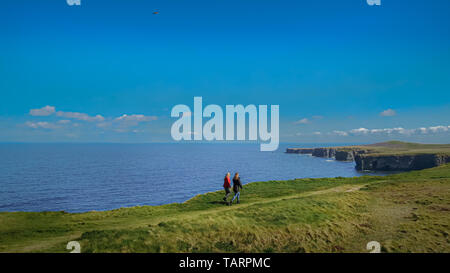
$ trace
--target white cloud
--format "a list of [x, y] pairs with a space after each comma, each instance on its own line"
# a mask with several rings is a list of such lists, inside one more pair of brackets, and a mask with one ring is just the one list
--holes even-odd
[[370, 133], [374, 134], [381, 133], [385, 133], [389, 134], [393, 133], [408, 134], [412, 133], [416, 130], [414, 129], [405, 129], [401, 127], [396, 127], [398, 128], [390, 128], [378, 129], [374, 129], [370, 130]]
[[[105, 120], [104, 116], [99, 115], [93, 116], [89, 116], [88, 114], [76, 112], [66, 112], [60, 111], [56, 112], [55, 108], [56, 107], [47, 105], [48, 106], [43, 107], [39, 109], [31, 109], [29, 112], [30, 115], [35, 116], [49, 116], [55, 114], [57, 115], [55, 116], [67, 118], [76, 119], [84, 121], [93, 121], [100, 122]], [[67, 121], [63, 121], [63, 123], [68, 123]]]
[[348, 133], [344, 131], [338, 131], [336, 130], [331, 133], [337, 135], [342, 136], [348, 136]]
[[55, 125], [55, 124], [47, 122], [32, 122], [28, 121], [24, 124], [27, 126], [34, 129], [40, 129], [38, 128], [49, 129], [55, 129], [59, 127]]
[[47, 116], [51, 115], [55, 113], [55, 108], [56, 107], [47, 105], [48, 106], [43, 107], [39, 109], [31, 109], [29, 112], [30, 115], [33, 116]]
[[294, 124], [306, 124], [310, 122], [307, 118], [302, 118], [304, 119], [301, 119], [297, 121], [294, 122]]
[[359, 129], [354, 129], [350, 130], [350, 133], [355, 134], [366, 134], [370, 131], [368, 129], [364, 128], [357, 128]]
[[380, 113], [380, 116], [394, 116], [396, 115], [396, 111], [392, 109], [388, 109], [383, 111]]
[[427, 132], [427, 128], [423, 127], [416, 129], [418, 133], [419, 132], [423, 134], [426, 134]]
[[312, 134], [317, 135], [321, 135], [321, 132], [315, 132]]
[[134, 114], [130, 115], [124, 114], [121, 116], [116, 118], [110, 122], [106, 122], [98, 124], [99, 127], [104, 128], [111, 126], [113, 127], [115, 131], [119, 132], [123, 132], [128, 131], [128, 128], [131, 127], [137, 126], [142, 122], [148, 122], [153, 120], [157, 120], [157, 116], [147, 116], [140, 114]]
[[434, 133], [442, 132], [446, 132], [450, 129], [449, 128], [448, 126], [432, 126], [434, 127], [429, 127], [428, 130]]
[[131, 115], [123, 114], [123, 115], [115, 119], [118, 121], [125, 121], [140, 122], [144, 122], [154, 120], [158, 119], [157, 118], [156, 116], [147, 116], [139, 114], [135, 114]]
[[[106, 118], [99, 114], [94, 116], [85, 113], [77, 112], [56, 111], [54, 106], [48, 106], [48, 105], [39, 109], [31, 109], [29, 113], [33, 116], [55, 116], [61, 118], [58, 120], [53, 122], [41, 121], [37, 122], [31, 121], [26, 122], [25, 125], [30, 128], [38, 129], [39, 128], [46, 129], [67, 128], [68, 123], [73, 127], [80, 127], [83, 123], [79, 123], [75, 121], [94, 122], [97, 127], [103, 129], [109, 129], [121, 133], [129, 131], [129, 128], [136, 126], [143, 122], [147, 122], [157, 120], [157, 116], [148, 116], [140, 114], [124, 114], [116, 118], [110, 117]], [[133, 133], [141, 133], [142, 130], [135, 129]], [[187, 114], [191, 116], [191, 113]]]
[[103, 116], [99, 115], [93, 116], [89, 116], [88, 114], [76, 112], [67, 112], [60, 111], [56, 112], [56, 114], [57, 116], [62, 117], [76, 119], [84, 121], [93, 122], [100, 122], [105, 120], [105, 118]]
[[386, 131], [383, 131], [386, 129], [373, 129], [369, 131], [374, 134], [378, 133], [382, 133]]
[[360, 135], [375, 134], [373, 135], [386, 134], [388, 135], [393, 134], [409, 135], [418, 134], [422, 134], [439, 133], [450, 132], [450, 126], [444, 126], [441, 125], [437, 126], [433, 126], [426, 128], [427, 127], [422, 127], [414, 129], [406, 129], [401, 127], [389, 128], [380, 128], [374, 129], [360, 128], [354, 129], [347, 131], [338, 131], [336, 130], [327, 134], [331, 135], [347, 136], [350, 135]]

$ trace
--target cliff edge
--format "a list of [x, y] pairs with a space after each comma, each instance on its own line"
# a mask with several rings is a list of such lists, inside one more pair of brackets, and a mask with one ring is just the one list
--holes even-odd
[[346, 146], [334, 147], [306, 148], [288, 148], [285, 153], [310, 154], [317, 157], [332, 158], [339, 161], [355, 161], [355, 168], [360, 171], [368, 170], [371, 171], [400, 171], [419, 170], [439, 166], [450, 162], [450, 144], [428, 144], [412, 143], [396, 141], [387, 142], [365, 145]]

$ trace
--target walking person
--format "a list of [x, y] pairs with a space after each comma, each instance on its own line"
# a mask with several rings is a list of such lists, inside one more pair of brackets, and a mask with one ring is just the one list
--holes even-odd
[[235, 173], [235, 175], [233, 179], [233, 188], [234, 196], [230, 203], [230, 206], [237, 197], [237, 204], [241, 203], [240, 202], [240, 191], [243, 187], [242, 188], [242, 184], [240, 180], [239, 173]]
[[230, 173], [227, 173], [224, 179], [224, 183], [223, 186], [225, 191], [225, 195], [223, 199], [226, 203], [227, 201], [227, 199], [231, 192], [231, 188]]

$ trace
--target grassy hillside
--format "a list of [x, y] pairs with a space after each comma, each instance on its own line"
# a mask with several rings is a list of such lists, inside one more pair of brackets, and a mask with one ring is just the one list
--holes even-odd
[[69, 252], [65, 248], [68, 241], [75, 240], [81, 242], [81, 252], [367, 252], [366, 245], [369, 241], [380, 241], [383, 252], [450, 252], [450, 164], [436, 168], [381, 177], [368, 176], [355, 178], [307, 179], [262, 182], [245, 185], [242, 195], [242, 201], [240, 205], [226, 206], [220, 201], [223, 195], [222, 191], [197, 196], [182, 204], [126, 208], [110, 211], [75, 214], [56, 212], [27, 213], [23, 212], [0, 213], [0, 252]]
[[450, 155], [450, 144], [429, 144], [413, 143], [397, 141], [391, 141], [387, 142], [379, 143], [367, 145], [353, 146], [347, 146], [350, 147], [355, 147], [359, 148], [363, 150], [367, 150], [373, 155], [404, 155], [406, 154], [411, 155], [428, 153], [437, 154], [443, 154]]

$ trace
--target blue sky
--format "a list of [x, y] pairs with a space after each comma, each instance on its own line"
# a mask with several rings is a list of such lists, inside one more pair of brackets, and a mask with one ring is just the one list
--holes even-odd
[[65, 0], [41, 1], [3, 1], [0, 11], [0, 130], [0, 142], [170, 142], [171, 108], [177, 104], [192, 105], [194, 96], [202, 96], [204, 104], [280, 104], [280, 137], [282, 142], [369, 142], [393, 139], [428, 142], [450, 142], [450, 0], [382, 0], [381, 6], [368, 6], [365, 0], [279, 1], [170, 1], [105, 1], [81, 0], [81, 6], [68, 6]]

